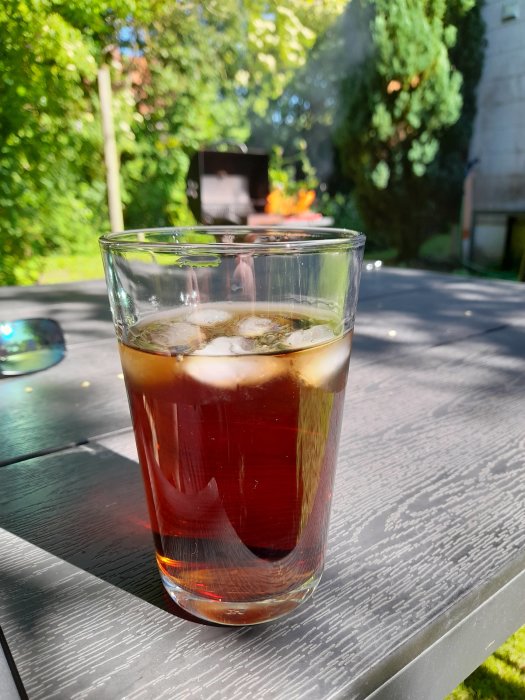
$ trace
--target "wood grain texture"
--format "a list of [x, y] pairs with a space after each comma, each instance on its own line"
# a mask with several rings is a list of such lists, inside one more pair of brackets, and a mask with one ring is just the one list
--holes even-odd
[[[20, 458], [63, 448], [131, 425], [123, 383], [119, 378], [120, 366], [104, 282], [96, 281], [79, 284], [23, 288], [0, 288], [0, 318], [7, 319], [32, 316], [52, 316], [61, 322], [66, 334], [69, 354], [62, 363], [44, 372], [23, 377], [0, 380], [0, 464], [15, 461]], [[509, 324], [525, 324], [525, 291], [518, 285], [502, 282], [483, 282], [456, 277], [412, 271], [382, 270], [363, 274], [352, 362], [352, 374], [359, 365], [379, 362], [388, 364], [397, 356], [421, 352], [427, 348], [485, 333]]]
[[[353, 366], [378, 362], [388, 363], [392, 357], [404, 354], [417, 353], [426, 348], [453, 342], [485, 333], [510, 325], [517, 327], [525, 327], [525, 288], [506, 282], [488, 282], [457, 277], [405, 271], [401, 276], [402, 285], [395, 274], [389, 270], [381, 283], [383, 272], [363, 273], [363, 293], [360, 300], [356, 322], [352, 360]], [[422, 276], [426, 282], [416, 287], [406, 288], [411, 279], [414, 285]], [[390, 293], [379, 293], [390, 282], [392, 286]]]
[[129, 427], [131, 423], [124, 384], [115, 340], [111, 338], [86, 345], [79, 345], [70, 349], [66, 358], [59, 364], [45, 371], [25, 376], [0, 380], [0, 464], [15, 461], [21, 457], [44, 451], [55, 450], [85, 441], [94, 436]]
[[62, 363], [45, 371], [26, 376], [0, 379], [0, 464], [36, 453], [55, 450], [84, 441], [91, 437], [131, 426], [123, 382], [118, 376], [121, 370], [104, 281], [91, 282], [29, 287], [0, 287], [0, 320], [35, 317], [52, 317], [60, 323], [65, 335], [67, 354]]
[[[461, 340], [388, 355], [388, 360], [357, 364], [350, 373], [325, 575], [312, 601], [284, 620], [255, 628], [227, 629], [183, 620], [161, 590], [144, 521], [142, 491], [130, 433], [109, 437], [98, 443], [0, 468], [0, 523], [6, 530], [0, 540], [4, 629], [31, 698], [183, 698], [273, 699], [364, 698], [493, 593], [525, 566], [525, 475], [524, 366], [525, 326], [509, 318], [504, 328], [479, 329]], [[490, 645], [487, 627], [479, 636], [480, 647]]]
[[[346, 409], [326, 573], [314, 600], [285, 620], [259, 628], [231, 630], [187, 622], [163, 593], [154, 564], [140, 481], [130, 434], [116, 435], [87, 446], [0, 469], [0, 521], [8, 531], [1, 537], [2, 621], [31, 698], [195, 697], [200, 698], [308, 698], [365, 697], [465, 616], [523, 568], [524, 433], [523, 418], [524, 289], [514, 284], [483, 282], [417, 272], [385, 270], [364, 274]], [[53, 316], [65, 326], [69, 358], [58, 367], [33, 377], [2, 381], [0, 388], [0, 443], [6, 460], [41, 450], [58, 448], [130, 425], [103, 283], [23, 290], [0, 290], [2, 317]], [[480, 637], [480, 646], [493, 641]]]

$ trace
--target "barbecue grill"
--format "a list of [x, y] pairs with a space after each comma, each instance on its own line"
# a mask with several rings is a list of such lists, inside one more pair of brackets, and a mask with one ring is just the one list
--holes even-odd
[[269, 190], [269, 180], [268, 176], [269, 158], [265, 152], [239, 147], [239, 151], [200, 150], [191, 160], [187, 178], [187, 194], [189, 206], [197, 221], [205, 225], [218, 224], [246, 224], [249, 215], [263, 212]]

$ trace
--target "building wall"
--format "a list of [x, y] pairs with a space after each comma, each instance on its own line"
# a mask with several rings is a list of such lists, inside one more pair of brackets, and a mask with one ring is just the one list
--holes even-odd
[[[472, 159], [479, 159], [474, 171], [473, 212], [496, 212], [512, 214], [525, 214], [525, 0], [485, 0], [483, 13], [487, 29], [487, 43], [483, 72], [478, 88], [478, 109], [470, 151]], [[515, 18], [503, 19], [504, 14], [516, 14]]]

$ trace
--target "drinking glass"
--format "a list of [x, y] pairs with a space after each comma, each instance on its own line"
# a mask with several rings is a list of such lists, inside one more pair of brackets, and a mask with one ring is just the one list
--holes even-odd
[[290, 612], [314, 592], [323, 570], [333, 484], [365, 236], [348, 230], [283, 227], [223, 227], [140, 230], [105, 235], [100, 239], [108, 289], [148, 505], [160, 577], [170, 596], [184, 609], [201, 618], [224, 624], [241, 625], [268, 621]]

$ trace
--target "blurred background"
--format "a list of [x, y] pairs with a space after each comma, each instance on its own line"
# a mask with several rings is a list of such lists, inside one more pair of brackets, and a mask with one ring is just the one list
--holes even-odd
[[2, 0], [0, 16], [0, 284], [48, 283], [102, 276], [96, 237], [110, 229], [225, 222], [242, 223], [285, 222], [291, 220], [361, 229], [368, 234], [367, 256], [391, 264], [525, 280], [525, 41], [524, 12], [520, 1], [406, 0], [150, 0]]

